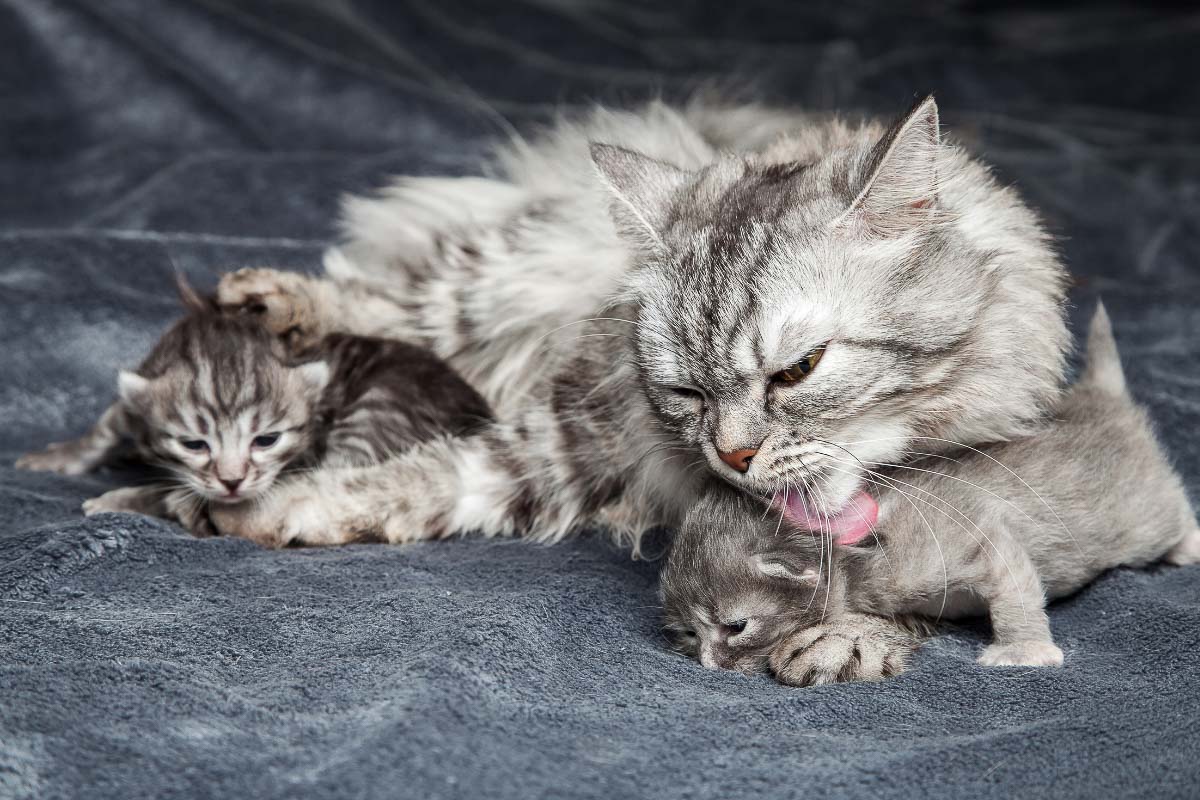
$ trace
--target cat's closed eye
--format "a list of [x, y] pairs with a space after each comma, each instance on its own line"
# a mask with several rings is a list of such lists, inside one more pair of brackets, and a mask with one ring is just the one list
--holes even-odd
[[788, 367], [775, 373], [771, 377], [771, 382], [786, 385], [798, 383], [804, 379], [813, 371], [823, 355], [827, 345], [823, 344], [815, 348], [799, 361]]
[[703, 402], [705, 398], [704, 393], [700, 390], [694, 387], [688, 386], [670, 386], [669, 391], [682, 398]]

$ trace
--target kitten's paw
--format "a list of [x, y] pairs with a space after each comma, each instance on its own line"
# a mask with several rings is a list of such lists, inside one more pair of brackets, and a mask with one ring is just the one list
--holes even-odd
[[128, 487], [111, 490], [100, 496], [86, 500], [82, 505], [82, 509], [86, 517], [101, 513], [143, 513], [143, 503], [138, 502], [142, 493], [136, 487]]
[[1031, 641], [1002, 644], [993, 644], [988, 646], [979, 657], [978, 663], [987, 666], [1059, 666], [1063, 665], [1064, 655], [1061, 649], [1052, 642], [1046, 641]]
[[270, 332], [284, 340], [293, 350], [300, 351], [316, 343], [321, 335], [318, 312], [310, 278], [303, 275], [266, 268], [245, 268], [223, 276], [217, 288], [217, 302], [223, 308], [255, 315]]
[[42, 451], [27, 453], [16, 460], [15, 467], [22, 470], [52, 472], [63, 475], [80, 475], [89, 472], [93, 466], [91, 462], [83, 458], [75, 442], [63, 442], [52, 444]]
[[776, 646], [769, 658], [771, 670], [780, 682], [795, 686], [806, 686], [853, 681], [875, 681], [904, 672], [909, 657], [919, 644], [916, 637], [884, 620], [864, 615], [849, 614], [841, 619], [808, 628], [792, 635]]

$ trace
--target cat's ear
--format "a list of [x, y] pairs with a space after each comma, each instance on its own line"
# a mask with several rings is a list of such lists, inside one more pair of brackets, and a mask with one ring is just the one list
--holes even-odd
[[331, 378], [331, 371], [327, 363], [323, 361], [315, 361], [302, 364], [294, 368], [294, 372], [300, 379], [306, 391], [310, 397], [317, 397], [325, 390]]
[[142, 406], [149, 397], [151, 386], [151, 380], [131, 371], [121, 370], [118, 374], [118, 395], [125, 404], [135, 407]]
[[649, 238], [651, 242], [659, 243], [676, 193], [688, 182], [689, 173], [672, 165], [631, 150], [613, 145], [593, 143], [590, 150], [592, 160], [602, 180], [614, 197], [613, 216], [622, 232]]
[[941, 148], [938, 109], [933, 97], [929, 96], [920, 102], [905, 116], [892, 125], [870, 152], [864, 166], [858, 194], [841, 220], [858, 222], [875, 234], [887, 237], [901, 235], [930, 221], [936, 212], [938, 184], [938, 162]]
[[770, 554], [757, 554], [752, 557], [752, 562], [759, 573], [765, 576], [793, 581], [798, 583], [815, 584], [819, 581], [819, 576], [816, 570], [787, 563], [787, 560], [779, 558]]

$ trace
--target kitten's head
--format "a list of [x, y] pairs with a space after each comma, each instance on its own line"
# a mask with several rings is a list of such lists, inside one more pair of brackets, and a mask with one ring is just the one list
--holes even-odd
[[823, 552], [817, 538], [780, 522], [778, 513], [768, 514], [764, 503], [720, 485], [712, 485], [700, 503], [689, 511], [675, 538], [660, 579], [666, 627], [676, 649], [698, 659], [705, 667], [750, 672], [764, 669], [769, 652], [788, 635], [821, 622], [824, 613], [835, 611], [829, 604], [837, 602], [838, 594], [830, 591], [828, 559], [822, 576]]
[[613, 196], [613, 220], [639, 255], [622, 298], [637, 310], [636, 356], [646, 397], [663, 424], [700, 450], [711, 470], [733, 485], [778, 500], [798, 523], [812, 527], [852, 527], [868, 501], [860, 489], [864, 470], [914, 451], [940, 450], [950, 438], [972, 444], [1021, 434], [1059, 392], [1067, 335], [1062, 316], [1063, 273], [1030, 211], [959, 151], [940, 142], [937, 107], [930, 97], [887, 130], [869, 125], [856, 130], [834, 123], [783, 141], [761, 155], [725, 155], [692, 172], [619, 147], [593, 144], [593, 160]]
[[227, 317], [216, 311], [197, 310], [170, 329], [138, 372], [121, 371], [118, 390], [123, 403], [143, 424], [142, 446], [152, 452], [155, 462], [168, 469], [191, 490], [208, 501], [233, 503], [256, 497], [268, 489], [284, 467], [309, 450], [318, 401], [330, 377], [328, 366], [320, 361], [291, 366], [284, 362], [280, 344], [252, 319]]

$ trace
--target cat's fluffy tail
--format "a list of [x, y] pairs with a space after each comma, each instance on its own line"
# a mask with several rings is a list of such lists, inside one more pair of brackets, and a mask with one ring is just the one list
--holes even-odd
[[1078, 385], [1095, 388], [1113, 396], [1124, 397], [1128, 396], [1125, 378], [1113, 334], [1110, 320], [1103, 303], [1099, 302], [1090, 324], [1087, 345], [1086, 361]]

